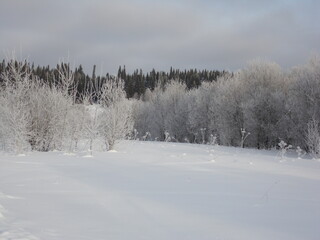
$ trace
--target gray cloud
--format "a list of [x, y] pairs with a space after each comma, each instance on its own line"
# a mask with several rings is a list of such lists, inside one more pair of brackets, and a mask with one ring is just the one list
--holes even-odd
[[176, 0], [130, 0], [107, 1], [97, 0], [88, 1], [82, 0], [77, 1], [65, 0], [48, 1], [36, 0], [3, 0], [0, 8], [1, 56], [13, 49], [22, 49], [22, 53], [37, 64], [44, 65], [55, 65], [61, 57], [71, 56], [70, 60], [76, 64], [83, 64], [86, 70], [90, 73], [93, 63], [103, 67], [103, 72], [116, 72], [118, 65], [126, 65], [128, 69], [141, 68], [147, 70], [153, 68], [166, 70], [171, 66], [179, 68], [202, 68], [235, 70], [244, 66], [246, 62], [254, 58], [261, 57], [276, 61], [284, 67], [288, 67], [304, 62], [310, 54], [320, 50], [320, 30], [317, 25], [320, 20], [317, 11], [320, 7], [318, 2], [312, 0], [302, 1], [264, 1], [244, 0], [240, 1]]

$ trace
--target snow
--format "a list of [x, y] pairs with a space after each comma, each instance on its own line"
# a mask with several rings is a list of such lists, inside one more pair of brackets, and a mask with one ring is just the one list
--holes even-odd
[[124, 239], [173, 239], [178, 240], [199, 239], [203, 240], [234, 239], [289, 239], [320, 239], [320, 162], [309, 159], [298, 159], [297, 154], [292, 154], [281, 160], [277, 151], [262, 151], [227, 147], [173, 143], [125, 141], [117, 145], [114, 152], [93, 152], [93, 157], [85, 159], [83, 153], [71, 155], [60, 152], [39, 153], [39, 152], [28, 153], [23, 157], [0, 153], [0, 239], [49, 240]]

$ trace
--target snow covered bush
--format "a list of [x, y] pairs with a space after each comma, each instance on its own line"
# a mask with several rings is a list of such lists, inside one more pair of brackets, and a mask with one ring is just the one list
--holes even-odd
[[287, 151], [292, 148], [292, 145], [289, 145], [282, 140], [281, 140], [279, 144], [278, 142], [278, 145], [280, 149], [280, 156], [282, 160], [283, 160]]

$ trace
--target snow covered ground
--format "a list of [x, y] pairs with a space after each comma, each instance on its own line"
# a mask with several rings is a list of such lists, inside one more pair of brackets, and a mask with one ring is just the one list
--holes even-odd
[[16, 156], [0, 153], [0, 239], [51, 240], [86, 240], [110, 239], [114, 240], [153, 239], [195, 240], [236, 239], [283, 239], [320, 239], [320, 162], [308, 159], [299, 159], [293, 154], [285, 160], [280, 160], [275, 151], [261, 151], [215, 146], [152, 142], [142, 142], [126, 141], [116, 146], [116, 152], [95, 152], [93, 158], [83, 158], [85, 154], [67, 155], [60, 152], [40, 153], [30, 153], [25, 156]]

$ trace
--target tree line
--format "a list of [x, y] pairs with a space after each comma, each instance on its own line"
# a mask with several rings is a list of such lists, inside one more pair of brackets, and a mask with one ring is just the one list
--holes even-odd
[[[95, 92], [99, 92], [105, 82], [110, 81], [116, 78], [121, 78], [124, 82], [124, 88], [127, 98], [140, 98], [145, 93], [146, 89], [154, 90], [155, 87], [160, 84], [163, 86], [167, 84], [171, 79], [178, 79], [182, 82], [185, 83], [188, 89], [199, 87], [202, 82], [211, 82], [216, 80], [219, 76], [223, 75], [226, 71], [210, 70], [203, 70], [191, 69], [182, 71], [171, 67], [168, 72], [162, 71], [156, 71], [155, 69], [145, 74], [140, 68], [130, 73], [127, 72], [125, 66], [119, 66], [119, 68], [116, 76], [108, 73], [103, 76], [97, 76], [96, 71], [96, 67], [94, 64], [91, 76], [86, 74], [83, 69], [82, 65], [80, 65], [72, 70], [74, 83], [76, 87], [77, 98], [78, 97], [90, 91], [94, 95]], [[35, 66], [34, 63], [24, 62], [24, 68], [28, 68], [31, 78], [38, 78], [50, 85], [57, 84], [60, 80], [59, 75], [59, 71], [62, 67], [66, 69], [72, 69], [68, 63], [59, 63], [54, 69], [49, 66]], [[0, 64], [0, 82], [4, 82], [1, 76], [5, 71], [9, 69], [11, 64], [18, 66], [21, 62], [15, 60], [14, 62], [3, 60]]]
[[[320, 59], [314, 56], [308, 63], [284, 71], [277, 63], [258, 60], [253, 61], [244, 68], [234, 73], [209, 71], [182, 71], [172, 69], [167, 73], [153, 71], [145, 75], [140, 70], [128, 75], [123, 67], [119, 68], [118, 76], [109, 76], [103, 77], [95, 76], [95, 67], [91, 78], [83, 74], [88, 79], [79, 84], [79, 68], [72, 70], [68, 64], [60, 64], [54, 69], [46, 68], [45, 72], [52, 77], [34, 75], [36, 69], [27, 62], [10, 61], [2, 64], [0, 96], [0, 148], [18, 152], [28, 149], [43, 151], [69, 149], [69, 151], [76, 151], [79, 141], [86, 140], [92, 152], [96, 139], [104, 143], [106, 149], [110, 149], [117, 140], [128, 138], [132, 139], [217, 144], [229, 146], [249, 147], [261, 149], [269, 149], [277, 147], [281, 142], [311, 153], [315, 156], [320, 156]], [[131, 77], [136, 81], [134, 86], [140, 86], [140, 90], [130, 92], [128, 82]], [[197, 80], [189, 82], [193, 74]], [[155, 79], [150, 82], [145, 79]]]

